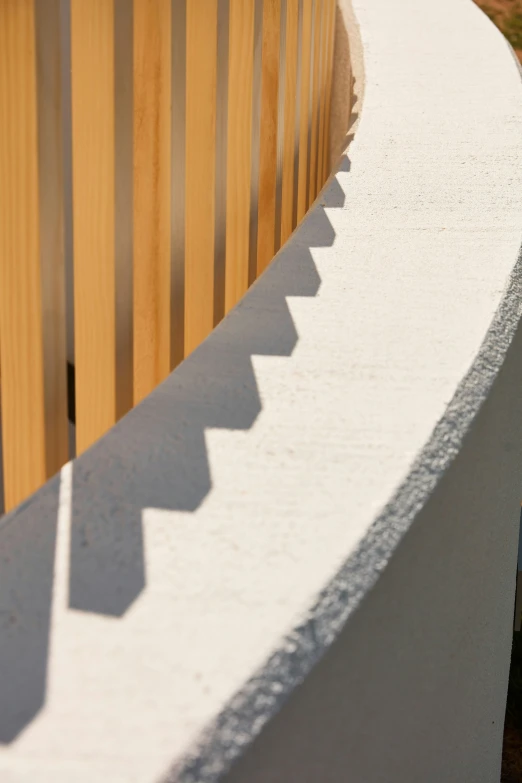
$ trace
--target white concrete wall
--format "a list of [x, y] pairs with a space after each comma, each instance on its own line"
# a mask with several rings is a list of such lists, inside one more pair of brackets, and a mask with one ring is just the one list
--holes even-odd
[[366, 81], [361, 121], [341, 167], [305, 223], [237, 308], [172, 376], [101, 441], [2, 523], [0, 534], [0, 779], [8, 783], [63, 782], [293, 783], [498, 781], [513, 609], [522, 462], [522, 363], [520, 252], [522, 232], [522, 83], [508, 44], [469, 0], [354, 0], [364, 53]]

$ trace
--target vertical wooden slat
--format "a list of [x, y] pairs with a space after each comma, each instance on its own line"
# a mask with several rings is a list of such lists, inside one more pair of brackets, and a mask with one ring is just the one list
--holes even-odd
[[171, 239], [171, 0], [134, 0], [134, 399], [136, 404], [153, 390], [170, 372], [170, 287]]
[[299, 161], [298, 186], [297, 220], [298, 224], [306, 213], [308, 201], [308, 150], [309, 128], [310, 91], [311, 75], [312, 27], [313, 0], [303, 0], [302, 36], [301, 49], [301, 75], [300, 118]]
[[217, 43], [216, 114], [215, 216], [214, 237], [214, 289], [213, 322], [214, 326], [218, 324], [225, 315], [226, 281], [226, 259], [227, 237], [226, 230], [227, 210], [228, 106], [229, 56], [230, 0], [218, 0]]
[[321, 28], [323, 0], [315, 0], [314, 19], [314, 36], [312, 46], [313, 50], [312, 73], [312, 113], [311, 122], [310, 155], [308, 206], [311, 206], [317, 194], [317, 175], [319, 100], [320, 60]]
[[325, 0], [322, 49], [321, 70], [322, 75], [321, 80], [320, 114], [319, 127], [319, 153], [317, 183], [318, 190], [321, 189], [328, 176], [327, 169], [326, 151], [328, 144], [326, 135], [327, 131], [328, 95], [327, 96], [328, 73], [329, 45], [331, 26], [331, 14], [332, 8], [330, 0]]
[[325, 136], [326, 104], [326, 88], [329, 21], [330, 5], [329, 0], [323, 0], [322, 6], [321, 43], [320, 68], [319, 89], [319, 123], [318, 146], [317, 180], [316, 191], [319, 192], [324, 183], [324, 158]]
[[287, 0], [286, 51], [285, 100], [285, 119], [282, 188], [281, 233], [281, 245], [285, 242], [292, 232], [294, 193], [295, 136], [296, 111], [298, 97], [296, 89], [297, 85], [299, 14], [299, 0]]
[[[61, 30], [60, 52], [61, 58], [62, 99], [63, 106], [62, 119], [63, 145], [63, 166], [64, 238], [66, 301], [66, 352], [68, 365], [69, 379], [74, 373], [74, 288], [73, 245], [72, 188], [72, 138], [71, 95], [70, 3], [65, 0], [61, 0], [60, 18]], [[71, 458], [76, 451], [74, 447]]]
[[134, 402], [133, 327], [133, 134], [133, 0], [114, 0], [115, 52], [115, 73], [114, 80], [115, 102], [115, 256], [116, 336], [116, 417], [120, 418], [132, 408]]
[[278, 89], [277, 124], [277, 156], [276, 189], [275, 230], [274, 254], [278, 252], [281, 246], [282, 208], [282, 189], [284, 154], [285, 129], [286, 119], [285, 115], [286, 75], [287, 64], [286, 49], [287, 5], [287, 0], [280, 0], [279, 58]]
[[255, 0], [230, 0], [228, 107], [227, 203], [226, 230], [227, 234], [225, 308], [227, 313], [247, 290], [250, 216], [250, 190], [252, 139], [252, 99], [254, 68], [254, 38]]
[[325, 148], [324, 152], [325, 164], [325, 178], [329, 175], [332, 163], [330, 159], [330, 134], [331, 112], [332, 83], [333, 75], [333, 64], [335, 35], [336, 17], [337, 11], [336, 0], [329, 0], [330, 10], [328, 46], [327, 65], [326, 90], [326, 108], [325, 141]]
[[10, 509], [45, 481], [46, 474], [41, 278], [40, 273], [40, 237], [38, 163], [35, 11], [34, 0], [4, 0], [0, 5], [0, 328], [1, 387], [5, 507]]
[[61, 54], [60, 0], [40, 0], [35, 5], [37, 65], [39, 198], [40, 242], [40, 272], [42, 284], [42, 317], [46, 460], [46, 477], [52, 476], [68, 461], [67, 383], [66, 378], [64, 215], [64, 180], [63, 167]]
[[277, 125], [280, 35], [280, 0], [264, 0], [263, 17], [262, 68], [261, 103], [261, 128], [258, 215], [258, 233], [257, 270], [258, 276], [270, 262], [274, 254], [275, 240], [277, 161]]
[[171, 351], [171, 370], [183, 360], [185, 347], [185, 229], [186, 139], [186, 12], [187, 0], [177, 0], [171, 6], [171, 44], [172, 48], [171, 67], [172, 101], [171, 128], [171, 273], [170, 277], [171, 323], [170, 343]]
[[253, 283], [257, 276], [259, 196], [260, 150], [261, 122], [261, 92], [262, 70], [263, 26], [263, 12], [264, 0], [255, 0], [254, 37], [253, 87], [252, 94], [252, 130], [251, 153], [250, 192], [249, 258], [248, 263], [248, 281], [249, 285]]
[[304, 0], [298, 0], [297, 42], [296, 84], [295, 89], [296, 101], [295, 112], [294, 135], [294, 153], [293, 176], [293, 194], [292, 217], [292, 231], [296, 228], [298, 221], [299, 170], [300, 166], [301, 111], [301, 99], [303, 36], [303, 8]]
[[187, 7], [186, 115], [186, 226], [185, 249], [186, 253], [185, 272], [185, 350], [188, 354], [206, 337], [213, 327], [214, 270], [215, 172], [217, 37], [217, 0], [189, 0]]
[[114, 6], [112, 0], [71, 0], [72, 123], [73, 185], [75, 346], [77, 454], [81, 453], [114, 424], [116, 416], [115, 381], [115, 224], [114, 85]]

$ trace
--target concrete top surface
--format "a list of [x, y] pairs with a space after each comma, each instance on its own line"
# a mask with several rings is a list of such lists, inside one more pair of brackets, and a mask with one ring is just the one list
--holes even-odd
[[356, 136], [311, 214], [244, 299], [207, 340], [172, 376], [110, 433], [24, 505], [4, 518], [0, 531], [0, 771], [1, 783], [213, 782], [252, 739], [324, 652], [381, 572], [397, 544], [459, 447], [496, 375], [521, 313], [518, 264], [522, 233], [522, 80], [507, 42], [470, 0], [353, 0], [364, 52], [365, 96]]

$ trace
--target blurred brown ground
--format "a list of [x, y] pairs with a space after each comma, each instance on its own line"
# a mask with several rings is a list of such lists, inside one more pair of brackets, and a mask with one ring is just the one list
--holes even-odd
[[477, 4], [499, 28], [510, 42], [522, 64], [522, 0], [474, 0]]
[[[521, 686], [522, 652], [519, 638], [520, 634], [515, 634], [513, 649], [507, 707], [504, 731], [501, 783], [522, 783], [522, 691]], [[512, 46], [522, 64], [522, 0], [474, 0], [477, 4], [497, 26], [501, 30]]]
[[502, 783], [522, 783], [522, 632], [518, 631], [513, 634], [513, 641], [504, 731], [504, 737], [502, 763]]
[[[522, 783], [522, 692], [520, 686], [520, 644], [516, 637], [514, 643], [509, 685], [508, 702], [504, 731], [504, 738], [502, 764], [502, 783]], [[522, 64], [522, 0], [474, 0], [477, 4], [497, 26], [509, 41]]]

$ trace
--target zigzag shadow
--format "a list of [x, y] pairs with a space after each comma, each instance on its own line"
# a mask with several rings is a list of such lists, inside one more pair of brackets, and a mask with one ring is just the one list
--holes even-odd
[[[315, 296], [321, 284], [310, 250], [312, 246], [331, 246], [335, 234], [323, 209], [319, 208], [310, 214], [301, 228], [239, 304], [200, 347], [151, 395], [74, 466], [70, 583], [70, 606], [76, 609], [116, 616], [122, 615], [144, 587], [145, 581], [141, 511], [149, 507], [190, 512], [196, 511], [213, 488], [205, 438], [206, 429], [248, 430], [260, 414], [262, 407], [252, 363], [252, 355], [290, 357], [299, 339], [285, 298]], [[341, 206], [345, 196], [335, 180], [328, 195], [328, 204]]]
[[[332, 246], [335, 234], [323, 208], [318, 204], [243, 300], [192, 355], [182, 363], [170, 377], [102, 439], [73, 463], [69, 596], [70, 608], [121, 618], [146, 585], [142, 524], [142, 510], [151, 507], [194, 513], [213, 489], [205, 438], [206, 429], [249, 430], [263, 409], [252, 364], [252, 355], [290, 357], [299, 339], [285, 298], [316, 296], [321, 283], [309, 248]], [[0, 532], [0, 744], [12, 743], [43, 707], [46, 693], [58, 503], [60, 482], [58, 477], [2, 521]], [[328, 208], [343, 207], [344, 194], [334, 178], [320, 198]], [[349, 170], [349, 160], [344, 157], [341, 170]]]

